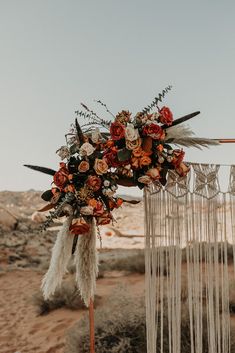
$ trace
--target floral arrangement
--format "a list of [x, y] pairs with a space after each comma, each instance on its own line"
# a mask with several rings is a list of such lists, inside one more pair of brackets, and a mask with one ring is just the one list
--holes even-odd
[[50, 203], [40, 211], [52, 210], [44, 226], [47, 227], [54, 218], [66, 215], [72, 215], [72, 222], [70, 226], [70, 232], [74, 234], [86, 234], [89, 230], [92, 217], [98, 226], [110, 223], [113, 219], [112, 211], [122, 205], [123, 200], [115, 196], [118, 185], [143, 187], [154, 182], [162, 185], [166, 184], [167, 174], [169, 169], [173, 170], [181, 177], [185, 176], [189, 170], [188, 166], [183, 161], [185, 153], [182, 149], [173, 149], [172, 144], [201, 146], [210, 143], [204, 140], [200, 141], [191, 137], [192, 133], [187, 127], [179, 129], [178, 125], [198, 114], [199, 112], [193, 113], [179, 119], [174, 120], [173, 114], [169, 108], [165, 106], [160, 107], [159, 104], [172, 86], [169, 86], [146, 108], [134, 115], [125, 109], [114, 116], [103, 102], [98, 101], [112, 117], [111, 121], [104, 120], [82, 103], [83, 110], [76, 112], [77, 116], [89, 120], [80, 127], [77, 118], [66, 136], [66, 145], [60, 147], [57, 152], [62, 161], [58, 171], [45, 168], [26, 165], [29, 167], [53, 175], [53, 181], [51, 189], [43, 193], [42, 198]]

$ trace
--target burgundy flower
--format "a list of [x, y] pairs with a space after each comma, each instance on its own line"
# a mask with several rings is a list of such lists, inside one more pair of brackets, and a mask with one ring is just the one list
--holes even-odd
[[165, 124], [169, 126], [172, 125], [173, 119], [173, 115], [170, 109], [169, 108], [164, 106], [160, 111], [159, 110], [160, 115], [159, 119], [162, 124]]
[[125, 129], [124, 125], [123, 125], [119, 122], [113, 122], [111, 125], [110, 130], [111, 138], [114, 140], [119, 140], [125, 137]]

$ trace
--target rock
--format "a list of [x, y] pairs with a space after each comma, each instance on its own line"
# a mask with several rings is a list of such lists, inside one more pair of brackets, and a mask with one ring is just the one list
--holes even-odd
[[0, 226], [4, 231], [8, 231], [16, 229], [18, 222], [16, 218], [5, 210], [6, 209], [0, 209]]

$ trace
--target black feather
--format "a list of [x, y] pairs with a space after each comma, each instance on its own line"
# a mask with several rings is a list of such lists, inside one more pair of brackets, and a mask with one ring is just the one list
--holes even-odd
[[198, 115], [199, 113], [200, 115], [200, 111], [196, 111], [198, 112], [194, 112], [184, 116], [173, 121], [172, 125], [168, 126], [169, 125], [163, 125], [162, 128], [165, 129], [172, 127], [170, 126], [175, 126], [184, 122]]
[[24, 166], [33, 170], [37, 171], [50, 175], [54, 176], [56, 172], [55, 170], [48, 168], [39, 166], [29, 165], [24, 165]]
[[77, 117], [75, 120], [75, 124], [77, 132], [77, 133], [80, 143], [83, 143], [84, 141], [84, 136], [81, 128], [78, 122]]

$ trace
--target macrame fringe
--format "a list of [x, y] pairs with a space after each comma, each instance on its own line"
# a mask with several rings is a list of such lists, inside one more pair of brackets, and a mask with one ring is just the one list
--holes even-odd
[[67, 266], [71, 256], [73, 241], [73, 235], [69, 232], [69, 228], [71, 223], [72, 217], [68, 217], [65, 221], [58, 233], [56, 241], [52, 250], [52, 254], [49, 268], [47, 272], [42, 281], [41, 287], [45, 300], [49, 299], [55, 292], [56, 289], [61, 286], [62, 280], [67, 268]]
[[[235, 168], [232, 176], [233, 188], [228, 194], [220, 192], [218, 181], [218, 167], [214, 166], [193, 166], [193, 192], [190, 191], [190, 183], [177, 178], [169, 180], [165, 188], [153, 187], [149, 190], [145, 189], [145, 227], [146, 241], [145, 248], [146, 280], [146, 307], [147, 353], [165, 352], [176, 353], [181, 353], [181, 341], [182, 315], [186, 315], [189, 323], [188, 332], [188, 345], [190, 353], [230, 353], [230, 347], [229, 279], [227, 248], [229, 242], [235, 243], [234, 197], [235, 191]], [[181, 259], [184, 253], [186, 258]], [[166, 349], [166, 341], [169, 348]]]

